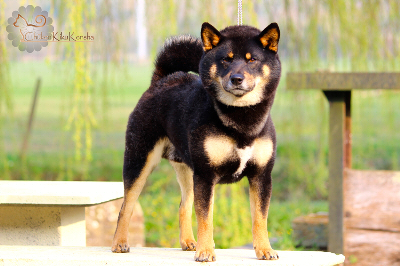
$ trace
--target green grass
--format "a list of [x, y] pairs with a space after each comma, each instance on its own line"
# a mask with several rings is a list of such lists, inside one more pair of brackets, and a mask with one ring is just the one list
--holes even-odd
[[[13, 111], [5, 113], [1, 129], [6, 152], [0, 155], [0, 173], [3, 179], [54, 180], [122, 180], [122, 167], [124, 147], [124, 137], [127, 119], [144, 90], [148, 87], [151, 75], [151, 65], [110, 66], [105, 73], [103, 64], [97, 63], [92, 65], [93, 78], [92, 93], [92, 106], [98, 125], [93, 131], [93, 161], [89, 164], [76, 160], [72, 132], [65, 129], [72, 98], [72, 67], [67, 63], [18, 62], [10, 64]], [[319, 211], [326, 211], [327, 185], [328, 103], [321, 92], [308, 90], [300, 92], [286, 91], [283, 77], [271, 112], [276, 127], [278, 143], [277, 158], [273, 173], [273, 198], [270, 209], [269, 226], [271, 237], [277, 237], [278, 241], [274, 247], [278, 249], [294, 249], [295, 244], [291, 238], [291, 220], [298, 215]], [[352, 107], [353, 167], [359, 169], [377, 169], [400, 170], [400, 110], [400, 92], [374, 91], [353, 92]], [[178, 208], [180, 199], [179, 188], [172, 169], [164, 160], [150, 177], [139, 200], [145, 211], [146, 236], [148, 245], [175, 247], [179, 246], [178, 235]], [[216, 246], [222, 248], [242, 245], [251, 242], [251, 228], [247, 179], [232, 186], [219, 186], [216, 193], [214, 221]], [[18, 157], [25, 130], [35, 83], [38, 76], [43, 79], [26, 161], [22, 162]]]

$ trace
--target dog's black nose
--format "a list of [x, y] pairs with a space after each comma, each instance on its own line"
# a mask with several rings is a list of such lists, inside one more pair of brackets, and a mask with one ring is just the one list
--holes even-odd
[[231, 83], [235, 85], [239, 85], [243, 82], [244, 78], [245, 77], [241, 74], [233, 74], [235, 75], [231, 75], [230, 80], [231, 78]]

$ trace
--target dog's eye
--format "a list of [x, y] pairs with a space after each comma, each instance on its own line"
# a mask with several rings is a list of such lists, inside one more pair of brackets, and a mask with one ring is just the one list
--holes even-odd
[[224, 57], [222, 60], [222, 62], [227, 63], [231, 63], [233, 60], [233, 58], [228, 57]]
[[256, 59], [254, 57], [250, 59], [249, 60], [248, 62], [252, 63], [256, 61]]

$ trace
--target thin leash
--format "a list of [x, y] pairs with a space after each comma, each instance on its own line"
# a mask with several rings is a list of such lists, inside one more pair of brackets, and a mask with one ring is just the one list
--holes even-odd
[[243, 24], [242, 19], [242, 0], [238, 0], [238, 25], [242, 25]]

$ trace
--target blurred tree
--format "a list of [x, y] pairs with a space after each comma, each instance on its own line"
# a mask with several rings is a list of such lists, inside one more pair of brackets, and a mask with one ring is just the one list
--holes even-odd
[[[9, 71], [8, 58], [5, 43], [5, 35], [0, 33], [0, 169], [3, 168], [4, 172], [5, 178], [9, 178], [9, 170], [8, 161], [5, 150], [4, 141], [5, 139], [3, 135], [3, 126], [6, 112], [12, 112], [12, 104], [10, 92], [10, 86]], [[0, 32], [5, 32], [5, 24], [7, 21], [6, 17], [4, 16], [5, 6], [4, 0], [0, 0]]]
[[137, 1], [136, 12], [136, 21], [137, 43], [137, 54], [139, 61], [143, 61], [148, 59], [147, 56], [147, 30], [145, 18], [145, 0], [139, 0]]
[[[74, 73], [72, 109], [67, 124], [67, 129], [69, 130], [73, 129], [74, 133], [73, 137], [75, 144], [75, 158], [78, 163], [82, 158], [82, 153], [84, 153], [83, 164], [84, 162], [84, 176], [86, 173], [87, 166], [92, 159], [92, 155], [91, 151], [92, 147], [92, 126], [96, 125], [96, 121], [92, 111], [91, 84], [92, 83], [89, 59], [89, 46], [87, 43], [77, 42], [72, 43], [72, 49], [70, 55], [74, 62], [75, 73]], [[76, 35], [88, 32], [84, 30], [85, 22], [89, 21], [93, 15], [93, 3], [86, 1], [73, 0], [75, 1], [65, 1], [69, 10], [70, 10], [68, 19], [71, 31], [76, 33]], [[84, 139], [85, 147], [83, 147], [82, 135], [84, 135]]]

